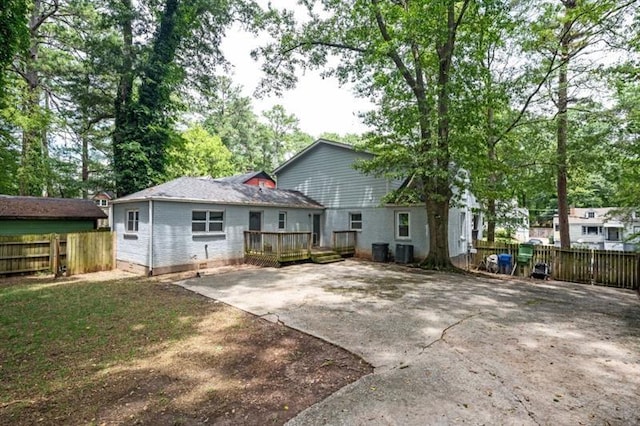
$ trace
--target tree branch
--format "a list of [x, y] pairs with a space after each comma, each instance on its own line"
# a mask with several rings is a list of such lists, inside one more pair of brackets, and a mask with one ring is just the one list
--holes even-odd
[[[387, 54], [392, 60], [416, 96], [417, 98], [419, 95], [416, 82], [410, 71], [404, 63], [395, 48], [389, 47]], [[392, 38], [389, 33], [385, 22], [378, 7], [380, 2], [379, 0], [370, 0], [375, 10], [375, 17], [378, 28], [383, 39], [388, 43], [392, 43]]]
[[39, 15], [37, 19], [33, 22], [29, 29], [33, 35], [46, 20], [57, 12], [59, 8], [59, 0], [54, 0], [53, 4], [52, 9]]
[[525, 114], [528, 107], [533, 99], [547, 81], [550, 75], [563, 64], [555, 64], [555, 59], [558, 54], [557, 48], [553, 53], [552, 59], [549, 62], [549, 66], [543, 77], [533, 91], [529, 95], [526, 99], [524, 104], [521, 108], [516, 117], [506, 129], [496, 138], [495, 143], [499, 143], [508, 133], [516, 127]]
[[295, 50], [305, 46], [318, 46], [331, 47], [341, 49], [348, 50], [360, 53], [365, 53], [368, 51], [365, 49], [336, 42], [320, 41], [304, 41], [306, 42], [301, 42], [284, 50], [280, 52], [281, 55], [285, 55]]

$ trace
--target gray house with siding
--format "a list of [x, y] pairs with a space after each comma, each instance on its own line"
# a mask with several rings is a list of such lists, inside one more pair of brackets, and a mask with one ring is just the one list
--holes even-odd
[[[387, 179], [364, 174], [353, 167], [357, 161], [371, 159], [373, 154], [355, 150], [351, 145], [320, 139], [290, 159], [275, 170], [278, 188], [298, 191], [322, 204], [325, 208], [314, 213], [313, 230], [318, 245], [330, 246], [333, 231], [344, 230], [357, 230], [357, 255], [369, 258], [372, 254], [372, 243], [387, 243], [392, 253], [398, 244], [413, 246], [414, 257], [425, 258], [429, 250], [427, 218], [424, 204], [403, 205], [383, 204], [383, 197], [401, 186], [404, 181]], [[452, 258], [462, 258], [470, 248], [474, 220], [472, 208], [476, 206], [476, 201], [472, 194], [465, 190], [460, 196], [460, 206], [451, 208], [449, 212], [449, 250]]]
[[297, 191], [289, 191], [205, 178], [183, 177], [112, 201], [113, 228], [117, 236], [117, 266], [121, 269], [150, 274], [158, 274], [191, 269], [196, 266], [206, 267], [243, 262], [244, 253], [244, 231], [249, 230], [277, 232], [311, 232], [313, 218], [325, 209], [322, 205]]

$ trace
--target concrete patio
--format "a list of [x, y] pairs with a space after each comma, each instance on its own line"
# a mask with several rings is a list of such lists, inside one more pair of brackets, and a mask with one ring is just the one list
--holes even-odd
[[246, 269], [179, 282], [183, 287], [324, 339], [358, 354], [375, 367], [375, 373], [363, 378], [303, 412], [291, 421], [291, 425], [384, 424], [413, 425], [462, 423], [485, 424], [640, 424], [640, 304], [635, 292], [572, 283], [501, 279], [469, 275], [428, 272], [395, 265], [349, 260], [329, 265], [302, 264], [283, 268]]

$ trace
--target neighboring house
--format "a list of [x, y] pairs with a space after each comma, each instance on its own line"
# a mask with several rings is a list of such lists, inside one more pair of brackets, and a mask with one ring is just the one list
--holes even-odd
[[496, 225], [496, 231], [502, 230], [520, 242], [525, 242], [530, 239], [529, 220], [529, 211], [527, 208], [519, 207], [516, 199], [508, 202], [499, 202], [499, 218]]
[[[634, 251], [639, 245], [636, 240], [628, 240], [632, 235], [640, 233], [640, 216], [636, 213], [632, 214], [629, 218], [625, 218], [617, 212], [619, 208], [608, 207], [604, 208], [571, 208], [569, 215], [569, 229], [571, 245], [575, 247], [583, 247], [602, 250], [615, 250]], [[556, 245], [560, 245], [559, 219], [557, 215], [553, 218], [554, 228], [554, 240]]]
[[263, 187], [270, 188], [276, 188], [276, 183], [266, 172], [262, 171], [256, 172], [250, 172], [245, 174], [228, 177], [217, 178], [213, 179], [221, 182], [238, 183]]
[[21, 235], [28, 234], [67, 233], [92, 230], [98, 228], [98, 221], [107, 218], [107, 215], [90, 200], [15, 196], [0, 195], [0, 235]]
[[[319, 202], [325, 209], [314, 213], [312, 226], [315, 245], [331, 246], [332, 231], [353, 230], [357, 232], [357, 255], [367, 257], [372, 256], [372, 243], [386, 243], [394, 253], [398, 244], [413, 246], [413, 254], [418, 258], [425, 258], [429, 249], [427, 220], [425, 204], [383, 204], [383, 198], [392, 191], [398, 189], [404, 182], [400, 180], [391, 180], [364, 174], [353, 167], [355, 162], [372, 158], [373, 154], [355, 150], [351, 145], [320, 139], [297, 154], [275, 170], [278, 188], [296, 190]], [[471, 208], [477, 205], [473, 195], [466, 191], [460, 197], [461, 207], [452, 207], [449, 212], [449, 250], [452, 258], [461, 257], [471, 248], [473, 223], [480, 223], [473, 215]]]
[[244, 257], [244, 230], [269, 231], [311, 231], [312, 216], [323, 211], [322, 205], [296, 191], [286, 191], [242, 183], [237, 183], [208, 178], [183, 177], [112, 201], [113, 228], [117, 236], [117, 268], [152, 274], [158, 274], [191, 269], [196, 265], [204, 267], [242, 262]]
[[91, 198], [98, 207], [107, 215], [107, 219], [100, 219], [98, 222], [98, 228], [109, 228], [111, 225], [111, 219], [110, 221], [111, 213], [111, 202], [114, 198], [114, 194], [110, 192], [106, 191], [102, 191], [93, 195]]
[[553, 243], [554, 239], [554, 228], [550, 227], [530, 227], [529, 232], [529, 238], [539, 239], [545, 242]]

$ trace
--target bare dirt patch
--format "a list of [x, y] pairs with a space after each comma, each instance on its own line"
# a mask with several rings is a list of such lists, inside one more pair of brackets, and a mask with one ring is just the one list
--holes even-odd
[[0, 425], [63, 424], [234, 424], [282, 424], [304, 409], [371, 371], [371, 366], [349, 352], [323, 341], [276, 323], [272, 323], [219, 302], [202, 297], [168, 283], [138, 278], [123, 280], [98, 282], [83, 280], [70, 282], [41, 279], [34, 284], [21, 284], [12, 279], [12, 285], [0, 286], [0, 303], [4, 307], [0, 329]]

